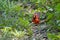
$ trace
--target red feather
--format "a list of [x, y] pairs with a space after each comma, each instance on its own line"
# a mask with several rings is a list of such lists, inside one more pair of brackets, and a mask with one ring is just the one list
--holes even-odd
[[38, 14], [34, 14], [32, 21], [34, 24], [39, 24], [40, 21], [39, 16]]

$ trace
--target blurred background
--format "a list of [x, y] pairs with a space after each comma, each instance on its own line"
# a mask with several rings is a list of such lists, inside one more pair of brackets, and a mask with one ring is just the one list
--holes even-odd
[[35, 28], [31, 28], [34, 27], [34, 24], [30, 24], [32, 23], [32, 20], [34, 13], [39, 13], [39, 15], [40, 21], [45, 20], [47, 21], [45, 22], [44, 22], [38, 25], [37, 27], [38, 28], [33, 31], [38, 30], [36, 32], [35, 31], [36, 35], [38, 35], [38, 37], [34, 40], [37, 40], [41, 40], [39, 39], [44, 40], [40, 38], [40, 35], [44, 34], [42, 33], [43, 34], [39, 34], [41, 30], [46, 30], [46, 34], [43, 35], [47, 35], [48, 40], [60, 40], [60, 0], [0, 0], [0, 40], [33, 40], [35, 39], [32, 38], [35, 38], [33, 36], [34, 34], [34, 32], [31, 30]]

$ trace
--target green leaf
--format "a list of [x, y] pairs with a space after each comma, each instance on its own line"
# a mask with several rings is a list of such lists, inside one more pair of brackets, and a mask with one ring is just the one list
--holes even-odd
[[47, 17], [48, 16], [46, 20], [48, 21], [49, 20], [53, 18], [54, 14], [52, 13], [47, 13]]
[[58, 3], [55, 7], [56, 11], [58, 11], [59, 13], [60, 9], [60, 3]]

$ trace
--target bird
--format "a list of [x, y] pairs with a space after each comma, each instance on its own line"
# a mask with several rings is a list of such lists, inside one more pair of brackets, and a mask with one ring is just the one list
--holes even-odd
[[39, 15], [36, 13], [34, 13], [32, 20], [32, 22], [36, 25], [38, 25], [40, 22]]

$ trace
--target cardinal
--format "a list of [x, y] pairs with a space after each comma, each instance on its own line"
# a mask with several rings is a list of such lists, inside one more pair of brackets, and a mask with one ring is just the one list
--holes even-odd
[[34, 24], [38, 25], [40, 21], [39, 16], [37, 13], [34, 13], [32, 21]]

